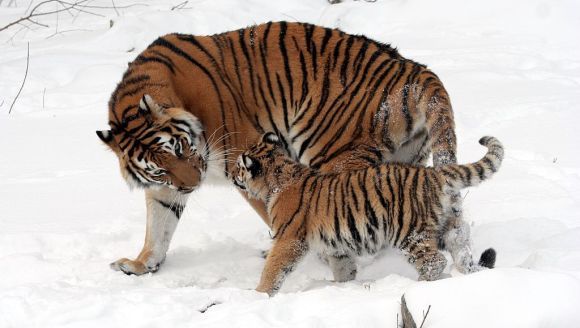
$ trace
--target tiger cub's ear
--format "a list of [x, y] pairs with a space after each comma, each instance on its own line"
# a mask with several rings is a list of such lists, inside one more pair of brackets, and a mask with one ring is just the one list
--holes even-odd
[[276, 145], [280, 143], [280, 140], [278, 136], [273, 132], [266, 132], [262, 137], [262, 142], [264, 143]]
[[244, 166], [250, 173], [252, 177], [253, 178], [257, 176], [261, 173], [261, 164], [256, 160], [251, 157], [246, 155], [242, 155], [243, 162]]
[[100, 131], [96, 131], [96, 133], [100, 140], [102, 141], [108, 146], [112, 149], [115, 150], [118, 148], [113, 136], [112, 132], [109, 130], [104, 130]]

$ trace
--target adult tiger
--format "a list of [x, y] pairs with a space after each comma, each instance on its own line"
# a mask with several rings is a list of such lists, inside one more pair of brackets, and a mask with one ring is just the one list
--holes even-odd
[[[396, 49], [361, 36], [350, 35], [338, 30], [302, 23], [272, 22], [207, 37], [171, 33], [156, 40], [130, 64], [109, 101], [109, 130], [97, 132], [98, 136], [117, 154], [123, 175], [130, 185], [145, 188], [147, 208], [147, 227], [144, 247], [136, 260], [120, 259], [110, 266], [131, 275], [156, 271], [165, 258], [168, 247], [189, 194], [203, 179], [208, 166], [217, 165], [224, 180], [233, 168], [230, 163], [246, 145], [255, 142], [266, 131], [275, 131], [294, 159], [323, 172], [361, 168], [384, 162], [424, 163], [432, 150], [434, 166], [456, 162], [456, 140], [452, 108], [446, 91], [438, 77], [424, 66], [401, 56]], [[463, 238], [461, 231], [468, 228], [461, 220], [459, 198], [455, 196], [457, 220], [448, 226], [449, 238]], [[267, 223], [263, 202], [249, 201]], [[470, 253], [468, 240], [461, 240], [455, 253]], [[209, 136], [216, 142], [210, 145]], [[221, 161], [210, 160], [222, 156]]]

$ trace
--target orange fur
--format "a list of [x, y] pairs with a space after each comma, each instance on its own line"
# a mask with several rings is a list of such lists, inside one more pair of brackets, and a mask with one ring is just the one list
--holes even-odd
[[[341, 31], [302, 23], [275, 22], [209, 36], [170, 34], [156, 40], [130, 64], [109, 102], [109, 124], [112, 130], [99, 132], [99, 136], [118, 155], [123, 176], [135, 185], [149, 189], [162, 187], [168, 199], [171, 188], [189, 193], [201, 183], [207, 165], [219, 161], [223, 175], [229, 175], [233, 168], [230, 164], [247, 144], [255, 142], [264, 131], [276, 131], [294, 159], [322, 172], [338, 172], [387, 162], [424, 163], [432, 150], [435, 165], [455, 162], [456, 144], [453, 115], [447, 92], [436, 75], [424, 66], [401, 56], [396, 49], [361, 36], [348, 35]], [[174, 154], [156, 139], [164, 128], [177, 131], [170, 118], [185, 117], [202, 123], [204, 132], [188, 147], [197, 148], [198, 161], [193, 162], [170, 158]], [[156, 184], [136, 161], [140, 157], [165, 171], [164, 185]], [[152, 100], [150, 115], [142, 115], [141, 101], [146, 93]], [[266, 221], [264, 206], [254, 200], [253, 205]], [[152, 217], [152, 210], [148, 204], [148, 217]], [[164, 258], [164, 254], [158, 254], [155, 259]], [[203, 144], [211, 144], [208, 150]]]

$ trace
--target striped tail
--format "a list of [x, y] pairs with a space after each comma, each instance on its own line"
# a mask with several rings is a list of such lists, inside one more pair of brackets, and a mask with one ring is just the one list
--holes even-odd
[[487, 136], [481, 138], [479, 141], [480, 144], [488, 148], [486, 155], [480, 160], [474, 163], [463, 165], [448, 165], [440, 167], [438, 171], [446, 178], [448, 184], [455, 190], [457, 190], [477, 185], [481, 182], [490, 178], [500, 168], [504, 155], [504, 149], [501, 143], [494, 137]]

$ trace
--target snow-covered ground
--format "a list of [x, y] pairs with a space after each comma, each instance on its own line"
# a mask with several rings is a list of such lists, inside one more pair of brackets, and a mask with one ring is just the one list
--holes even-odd
[[[15, 26], [0, 33], [0, 293], [0, 327], [283, 327], [395, 327], [402, 293], [416, 319], [431, 305], [424, 327], [580, 327], [580, 155], [578, 151], [580, 88], [580, 3], [573, 0], [488, 0], [477, 4], [460, 0], [379, 0], [374, 3], [351, 1], [331, 6], [324, 0], [273, 1], [269, 0], [191, 0], [174, 11], [169, 10], [182, 0], [140, 2], [95, 0], [87, 10], [100, 16], [72, 11], [38, 18], [40, 25]], [[128, 276], [109, 270], [108, 263], [121, 257], [135, 257], [142, 246], [145, 226], [145, 208], [143, 192], [130, 192], [120, 176], [116, 159], [100, 142], [93, 131], [107, 127], [107, 99], [128, 63], [158, 35], [170, 32], [211, 34], [271, 20], [305, 21], [365, 35], [397, 46], [403, 55], [429, 65], [441, 78], [450, 92], [456, 114], [460, 163], [478, 159], [485, 150], [476, 141], [487, 134], [496, 136], [505, 144], [507, 155], [501, 170], [491, 181], [469, 191], [465, 198], [465, 214], [472, 227], [476, 254], [492, 245], [498, 252], [497, 269], [464, 276], [451, 269], [451, 278], [433, 282], [417, 282], [414, 270], [395, 251], [387, 251], [374, 258], [361, 258], [357, 280], [346, 283], [333, 283], [330, 270], [312, 255], [289, 277], [280, 294], [271, 299], [254, 291], [264, 262], [260, 255], [269, 245], [268, 229], [231, 187], [205, 186], [193, 196], [177, 230], [165, 264], [158, 273], [139, 277]], [[23, 15], [29, 0], [0, 1], [0, 27]], [[27, 41], [30, 45], [30, 64], [26, 84], [11, 114], [7, 112], [19, 89], [25, 71]], [[96, 6], [118, 6], [117, 11]]]

